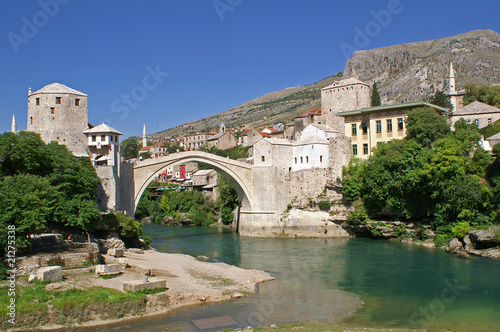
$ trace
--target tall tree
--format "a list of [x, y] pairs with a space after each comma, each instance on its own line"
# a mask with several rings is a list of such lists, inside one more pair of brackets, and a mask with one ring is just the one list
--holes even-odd
[[450, 100], [450, 96], [449, 96], [441, 90], [437, 90], [435, 94], [431, 96], [429, 100], [432, 104], [446, 108], [452, 109], [453, 107]]
[[132, 136], [122, 141], [120, 145], [121, 145], [121, 156], [125, 159], [137, 158], [138, 156], [139, 151], [140, 147], [139, 148], [138, 138], [134, 136]]
[[372, 89], [371, 102], [371, 106], [379, 106], [381, 105], [381, 101], [379, 92], [377, 87], [377, 83], [375, 82], [374, 81]]

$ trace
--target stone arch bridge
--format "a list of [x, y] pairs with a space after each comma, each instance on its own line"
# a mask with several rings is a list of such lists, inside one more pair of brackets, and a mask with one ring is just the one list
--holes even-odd
[[256, 167], [250, 164], [199, 151], [177, 152], [166, 156], [136, 162], [133, 166], [132, 174], [127, 177], [133, 179], [133, 185], [130, 180], [126, 191], [132, 194], [129, 185], [133, 186], [133, 200], [127, 199], [129, 207], [128, 211], [133, 211], [133, 216], [141, 197], [148, 184], [152, 181], [168, 167], [174, 164], [192, 161], [206, 164], [225, 176], [237, 191], [241, 204], [238, 213], [238, 232], [243, 235], [257, 235], [259, 229], [266, 229], [276, 225], [279, 220], [279, 216], [287, 206], [283, 206], [283, 191], [278, 190], [275, 176], [269, 167]]

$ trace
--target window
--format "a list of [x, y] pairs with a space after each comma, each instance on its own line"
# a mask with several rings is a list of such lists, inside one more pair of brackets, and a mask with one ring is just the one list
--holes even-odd
[[265, 162], [265, 156], [261, 156], [261, 161], [264, 162]]
[[303, 157], [300, 157], [301, 165], [303, 162]]
[[368, 148], [368, 144], [366, 143], [364, 144], [363, 145], [363, 153], [364, 155], [368, 155], [369, 151]]
[[368, 132], [368, 124], [367, 122], [363, 122], [362, 125], [362, 132], [363, 134], [367, 134]]
[[50, 107], [51, 113], [51, 114], [55, 114], [55, 109], [53, 106], [51, 109]]
[[307, 155], [306, 157], [306, 163], [310, 162], [309, 161], [309, 159]]
[[63, 97], [56, 97], [56, 104], [61, 104], [62, 98]]
[[320, 155], [320, 163], [323, 162], [323, 157], [324, 156]]
[[92, 142], [96, 142], [96, 135], [92, 135]]
[[398, 130], [403, 130], [404, 128], [404, 120], [405, 119], [401, 118], [396, 119], [398, 120]]
[[387, 122], [387, 131], [392, 131], [392, 119], [388, 119]]
[[294, 158], [295, 164], [297, 164], [297, 157]]
[[352, 136], [356, 136], [357, 134], [357, 126], [356, 124], [352, 124]]
[[30, 123], [32, 126], [33, 122], [33, 117], [30, 117]]
[[476, 120], [474, 121], [476, 125], [479, 125], [479, 120], [478, 119], [474, 119]]
[[355, 157], [358, 153], [357, 144], [354, 144], [352, 148], [352, 152]]
[[101, 135], [101, 142], [102, 142], [106, 140], [106, 136], [105, 135]]
[[36, 105], [40, 105], [40, 98], [36, 98]]
[[492, 123], [492, 119], [490, 118], [488, 118], [487, 121], [488, 124], [491, 124]]
[[75, 99], [75, 106], [80, 106], [80, 99]]
[[377, 120], [376, 123], [376, 132], [379, 133], [382, 131], [382, 125], [381, 120]]

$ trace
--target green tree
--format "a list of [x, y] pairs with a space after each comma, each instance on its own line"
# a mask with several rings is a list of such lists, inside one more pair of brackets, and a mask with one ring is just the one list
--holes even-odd
[[57, 191], [46, 178], [37, 175], [25, 174], [16, 175], [3, 177], [0, 181], [0, 214], [0, 243], [2, 248], [6, 249], [8, 225], [15, 225], [16, 239], [16, 245], [18, 249], [27, 247], [29, 243], [29, 235], [40, 233], [52, 218], [54, 207], [58, 198]]
[[417, 142], [426, 147], [431, 147], [432, 143], [438, 139], [446, 136], [450, 131], [447, 119], [439, 114], [433, 109], [429, 107], [424, 107], [415, 109], [409, 112], [406, 121], [405, 119], [408, 137], [417, 140]]
[[140, 146], [139, 147], [139, 142], [138, 137], [134, 136], [132, 136], [122, 141], [120, 145], [121, 151], [121, 156], [125, 159], [127, 159], [138, 158]]
[[180, 152], [184, 151], [184, 148], [178, 145], [172, 145], [168, 147], [167, 150], [168, 153], [176, 153], [178, 149], [179, 153]]
[[435, 94], [431, 96], [429, 100], [432, 104], [446, 108], [451, 109], [454, 107], [451, 103], [450, 98], [447, 94], [440, 90], [437, 90]]
[[234, 219], [233, 212], [239, 204], [239, 199], [236, 191], [227, 179], [220, 175], [218, 177], [218, 186], [219, 196], [216, 203], [219, 207], [220, 212], [222, 221], [224, 224], [228, 224], [232, 223]]
[[381, 101], [380, 96], [376, 82], [374, 82], [372, 88], [371, 102], [371, 106], [379, 106], [381, 105]]
[[464, 97], [464, 104], [467, 105], [477, 100], [478, 101], [488, 104], [492, 106], [500, 107], [500, 86], [496, 85], [478, 85], [470, 84], [466, 86], [466, 93]]

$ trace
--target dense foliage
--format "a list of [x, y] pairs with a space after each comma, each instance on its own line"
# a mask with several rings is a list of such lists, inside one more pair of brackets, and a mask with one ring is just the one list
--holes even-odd
[[128, 159], [137, 158], [139, 153], [140, 146], [139, 145], [138, 137], [134, 136], [132, 136], [122, 141], [120, 145], [121, 151], [121, 155], [124, 159]]
[[480, 136], [476, 125], [460, 120], [455, 125], [455, 131], [451, 132], [443, 127], [447, 119], [432, 115], [425, 109], [418, 109], [410, 112], [406, 123], [409, 136], [402, 140], [393, 140], [378, 147], [371, 158], [363, 162], [354, 160], [344, 172], [343, 189], [344, 196], [347, 200], [355, 203], [355, 210], [348, 219], [353, 223], [362, 222], [368, 218], [374, 218], [410, 220], [429, 220], [436, 232], [446, 238], [462, 233], [469, 227], [494, 223], [498, 223], [498, 206], [500, 190], [500, 161], [483, 150], [478, 144]]
[[450, 109], [454, 108], [453, 107], [450, 100], [450, 96], [440, 90], [437, 90], [434, 95], [430, 96], [429, 102], [435, 105]]
[[240, 145], [235, 146], [231, 148], [223, 150], [219, 149], [215, 146], [207, 147], [209, 146], [205, 145], [200, 147], [200, 151], [206, 152], [218, 155], [224, 157], [228, 157], [235, 160], [241, 158], [248, 158], [248, 151], [250, 147], [249, 146], [245, 147]]
[[53, 142], [46, 145], [40, 138], [38, 134], [30, 132], [20, 132], [19, 134], [5, 133], [0, 136], [0, 199], [2, 203], [0, 207], [0, 240], [3, 248], [6, 240], [7, 225], [16, 225], [16, 231], [18, 248], [26, 247], [29, 243], [27, 235], [41, 232], [48, 224], [53, 222], [68, 226], [72, 226], [85, 231], [92, 231], [100, 220], [100, 212], [96, 202], [97, 188], [100, 182], [88, 158], [75, 158], [66, 147]]
[[500, 107], [500, 86], [496, 85], [478, 85], [470, 84], [466, 86], [466, 93], [464, 97], [464, 104], [467, 105], [477, 100], [478, 101], [488, 104], [492, 106]]

